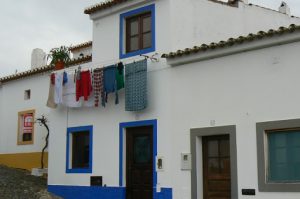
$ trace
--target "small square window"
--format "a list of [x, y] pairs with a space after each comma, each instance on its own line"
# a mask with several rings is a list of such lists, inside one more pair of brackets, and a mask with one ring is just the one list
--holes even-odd
[[33, 110], [29, 110], [27, 111], [23, 111], [18, 113], [18, 132], [17, 141], [18, 145], [20, 145], [33, 144], [34, 126], [34, 117], [35, 111]]
[[137, 55], [144, 54], [155, 51], [155, 8], [154, 4], [147, 6], [121, 14], [120, 17], [120, 58], [125, 58]]
[[25, 90], [24, 93], [24, 98], [25, 100], [29, 100], [31, 96], [31, 90], [29, 89], [27, 90]]
[[259, 191], [264, 192], [300, 192], [300, 119], [276, 121], [256, 123], [257, 133], [257, 145], [258, 179]]
[[91, 173], [92, 171], [92, 126], [86, 126], [82, 127], [78, 127], [68, 128], [67, 137], [67, 173]]

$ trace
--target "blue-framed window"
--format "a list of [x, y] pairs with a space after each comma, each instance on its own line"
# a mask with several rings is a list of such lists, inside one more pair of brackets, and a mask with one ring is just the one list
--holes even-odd
[[150, 5], [146, 6], [124, 13], [120, 14], [120, 42], [119, 53], [120, 59], [148, 53], [155, 51], [155, 3]]
[[66, 173], [92, 173], [92, 160], [93, 154], [92, 156], [93, 142], [93, 126], [81, 126], [79, 127], [71, 127], [67, 129], [66, 158]]

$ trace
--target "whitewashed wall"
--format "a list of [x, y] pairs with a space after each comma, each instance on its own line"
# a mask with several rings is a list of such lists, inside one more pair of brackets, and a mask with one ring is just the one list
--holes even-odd
[[[172, 68], [166, 64], [165, 60], [161, 59], [159, 63], [149, 63], [148, 79], [149, 83], [149, 107], [143, 112], [136, 114], [124, 111], [124, 93], [120, 93], [120, 105], [114, 105], [114, 95], [109, 96], [109, 104], [105, 107], [93, 108], [67, 109], [63, 107], [51, 111], [50, 115], [52, 136], [50, 138], [49, 185], [89, 185], [90, 175], [98, 175], [103, 176], [103, 183], [109, 186], [118, 186], [119, 152], [119, 123], [139, 120], [158, 119], [158, 155], [164, 156], [166, 161], [165, 172], [158, 172], [158, 182], [160, 186], [173, 188], [173, 195], [175, 199], [190, 198], [191, 186], [191, 177], [189, 171], [180, 171], [180, 153], [185, 152], [190, 152], [190, 128], [210, 127], [210, 121], [215, 120], [217, 126], [226, 125], [237, 125], [238, 169], [239, 194], [241, 189], [246, 187], [257, 188], [256, 136], [255, 123], [264, 121], [294, 118], [300, 118], [300, 108], [296, 108], [300, 97], [295, 91], [295, 85], [300, 85], [300, 80], [296, 77], [300, 72], [295, 63], [300, 46], [298, 43], [290, 45], [282, 46], [230, 56]], [[238, 8], [221, 5], [204, 0], [175, 0], [169, 1], [159, 0], [148, 2], [156, 4], [156, 52], [161, 53], [237, 36], [290, 24], [294, 23], [299, 24], [299, 19], [294, 19], [279, 13], [246, 5], [240, 3]], [[119, 15], [129, 9], [118, 10], [113, 9], [106, 11], [107, 16], [95, 20], [93, 24], [93, 66], [103, 66], [116, 63], [119, 58]], [[93, 125], [93, 174], [66, 174], [66, 128], [84, 125]], [[298, 193], [258, 193], [252, 198], [265, 199], [295, 199], [300, 197]], [[130, 10], [142, 6], [131, 6]], [[248, 197], [240, 195], [240, 199]]]
[[207, 0], [170, 0], [171, 11], [170, 15], [171, 31], [170, 29], [171, 49], [172, 51], [185, 48], [190, 47], [204, 43], [217, 42], [221, 40], [226, 40], [231, 37], [237, 37], [243, 35], [247, 35], [250, 33], [256, 33], [261, 30], [268, 30], [271, 28], [279, 29], [277, 28], [281, 26], [288, 26], [293, 23], [300, 24], [300, 18], [292, 18], [287, 15], [271, 10], [248, 5], [240, 1], [238, 7], [233, 7], [217, 3]]
[[[41, 152], [42, 149], [45, 143], [45, 137], [47, 133], [45, 127], [42, 127], [37, 124], [35, 125], [34, 138], [34, 145], [17, 145], [18, 112], [28, 110], [35, 109], [35, 113], [36, 117], [40, 117], [43, 113], [47, 118], [49, 110], [45, 105], [47, 101], [49, 88], [49, 77], [46, 73], [45, 75], [38, 75], [22, 79], [4, 83], [0, 89], [0, 119], [1, 123], [0, 134], [1, 137], [0, 142], [0, 154], [22, 153], [33, 152]], [[24, 100], [24, 91], [29, 89], [31, 90], [31, 96], [30, 100]]]
[[[158, 182], [160, 186], [173, 188], [173, 195], [174, 199], [190, 198], [191, 186], [191, 175], [189, 171], [181, 171], [180, 164], [180, 153], [185, 152], [190, 152], [190, 128], [211, 127], [210, 121], [214, 120], [216, 126], [231, 125], [237, 125], [237, 135], [238, 190], [240, 195], [243, 188], [254, 188], [258, 191], [256, 144], [256, 122], [300, 118], [300, 109], [299, 105], [300, 97], [298, 90], [300, 85], [298, 61], [298, 53], [300, 49], [300, 42], [292, 44], [248, 52], [201, 62], [172, 67], [167, 66], [163, 60], [157, 64], [150, 63], [148, 76], [149, 84], [149, 107], [144, 111], [138, 114], [129, 113], [124, 111], [124, 93], [121, 93], [119, 105], [114, 105], [114, 95], [110, 95], [108, 107], [72, 109], [68, 110], [64, 108], [51, 111], [52, 128], [50, 162], [49, 184], [76, 185], [89, 185], [89, 175], [103, 175], [103, 182], [108, 186], [118, 186], [119, 150], [119, 122], [153, 119], [158, 119], [158, 154], [165, 157], [165, 171], [158, 173]], [[65, 174], [66, 148], [66, 128], [82, 125], [94, 125], [93, 140], [93, 174]], [[257, 195], [251, 198], [264, 199], [296, 199], [300, 197], [300, 193], [261, 193], [257, 191]], [[239, 199], [248, 197], [239, 195]]]
[[[293, 44], [254, 51], [246, 53], [175, 67], [170, 70], [171, 76], [171, 83], [170, 94], [172, 99], [170, 102], [173, 108], [171, 109], [172, 131], [173, 154], [178, 157], [172, 160], [173, 172], [177, 171], [178, 175], [173, 175], [173, 182], [176, 182], [174, 192], [175, 198], [187, 198], [184, 193], [188, 194], [190, 180], [190, 176], [189, 172], [178, 172], [180, 167], [179, 156], [180, 152], [185, 151], [189, 151], [189, 129], [194, 128], [209, 127], [211, 119], [216, 122], [215, 126], [232, 125], [236, 125], [237, 129], [237, 153], [238, 175], [238, 190], [241, 195], [241, 188], [254, 188], [258, 190], [256, 144], [256, 122], [291, 119], [300, 118], [300, 108], [298, 105], [300, 98], [298, 91], [300, 83], [298, 76], [300, 70], [297, 64], [298, 60], [298, 53], [300, 49], [300, 42]], [[260, 193], [257, 191], [257, 195], [250, 198], [271, 199], [295, 199], [300, 197], [300, 193]], [[247, 198], [247, 196], [241, 196], [238, 198]], [[176, 91], [180, 91], [179, 95]]]

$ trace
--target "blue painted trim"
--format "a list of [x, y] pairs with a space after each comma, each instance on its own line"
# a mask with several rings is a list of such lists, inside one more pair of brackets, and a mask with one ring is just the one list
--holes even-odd
[[123, 136], [124, 138], [123, 132], [124, 134], [123, 130], [126, 128], [132, 127], [147, 126], [153, 126], [153, 185], [154, 193], [156, 192], [157, 178], [156, 164], [157, 148], [157, 120], [155, 119], [156, 120], [151, 120], [137, 121], [120, 123], [119, 126], [119, 135], [120, 137], [119, 142], [120, 140], [119, 147], [119, 185], [120, 187], [123, 186]]
[[[119, 47], [119, 55], [120, 59], [126, 58], [142, 54], [153, 52], [156, 50], [156, 45], [155, 38], [156, 40], [155, 34], [156, 36], [155, 25], [155, 4], [151, 4], [151, 5], [146, 6], [120, 14], [120, 27], [119, 42], [120, 40]], [[145, 12], [149, 12], [150, 11], [151, 12], [151, 16], [152, 20], [151, 21], [152, 35], [152, 40], [151, 47], [149, 48], [144, 49], [128, 53], [125, 52], [124, 43], [125, 36], [124, 35], [124, 30], [125, 24], [124, 26], [125, 19], [131, 16], [137, 15]]]
[[119, 187], [105, 187], [85, 186], [71, 186], [53, 185], [49, 185], [48, 187], [48, 191], [52, 193], [65, 199], [100, 199], [98, 198], [105, 199], [125, 199], [126, 197], [126, 192], [125, 188]]
[[[88, 126], [72, 127], [71, 127], [67, 129], [66, 153], [66, 173], [92, 173], [93, 152], [93, 126], [91, 125]], [[71, 169], [68, 167], [70, 167], [69, 163], [70, 153], [69, 149], [70, 147], [70, 135], [78, 132], [82, 132], [83, 131], [89, 131], [89, 142], [90, 140], [89, 149], [89, 167], [84, 169]]]
[[119, 127], [119, 143], [120, 141], [119, 146], [119, 186], [122, 187], [123, 185], [123, 128], [120, 122]]
[[[82, 186], [74, 186], [52, 185], [48, 185], [48, 191], [52, 193], [65, 199], [125, 199], [126, 197], [126, 188], [124, 187], [104, 187]], [[161, 192], [157, 193], [154, 192], [154, 199], [172, 199], [172, 188], [161, 188]]]

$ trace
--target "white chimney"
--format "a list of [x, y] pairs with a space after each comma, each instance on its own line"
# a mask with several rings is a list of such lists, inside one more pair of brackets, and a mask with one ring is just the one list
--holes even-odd
[[283, 0], [279, 8], [279, 12], [284, 13], [282, 14], [286, 14], [290, 16], [291, 12], [290, 14], [290, 8], [287, 4], [287, 2], [286, 4]]
[[36, 48], [37, 49], [33, 49], [31, 56], [31, 69], [37, 68], [40, 67], [45, 66], [47, 62], [46, 54], [42, 49]]

